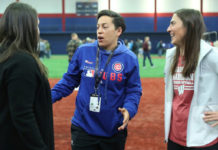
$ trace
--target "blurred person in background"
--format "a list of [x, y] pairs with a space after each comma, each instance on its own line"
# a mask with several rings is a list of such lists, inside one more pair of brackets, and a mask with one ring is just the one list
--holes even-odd
[[51, 50], [50, 44], [48, 40], [44, 40], [45, 46], [45, 54], [46, 58], [50, 58], [52, 53]]
[[14, 2], [7, 7], [0, 21], [0, 150], [54, 150], [53, 122], [52, 107], [49, 83], [48, 82], [46, 69], [40, 61], [38, 57], [37, 44], [38, 46], [39, 36], [38, 19], [36, 10], [29, 5], [19, 2]]
[[140, 39], [139, 38], [135, 41], [134, 41], [132, 50], [135, 54], [138, 58], [138, 56], [140, 47], [141, 47]]
[[67, 43], [67, 47], [68, 59], [69, 63], [71, 61], [72, 57], [74, 54], [76, 50], [82, 43], [77, 34], [78, 33], [72, 33], [71, 36], [71, 40]]
[[127, 127], [129, 120], [133, 118], [137, 112], [142, 90], [140, 81], [138, 60], [134, 53], [127, 48], [122, 40], [118, 40], [120, 36], [125, 30], [126, 26], [123, 18], [118, 13], [108, 10], [103, 10], [97, 14], [97, 40], [93, 43], [82, 44], [77, 50], [69, 65], [67, 73], [64, 74], [62, 79], [56, 84], [52, 90], [52, 101], [53, 103], [71, 94], [75, 87], [80, 86], [76, 99], [76, 107], [72, 121], [71, 130], [72, 140], [71, 142], [72, 150], [124, 150], [127, 136]]
[[93, 41], [93, 39], [89, 37], [86, 37], [84, 44], [85, 43], [92, 43]]
[[42, 61], [46, 53], [46, 46], [44, 40], [41, 38], [40, 38], [38, 47], [39, 55], [40, 60]]
[[148, 37], [147, 35], [144, 39], [143, 46], [143, 68], [146, 68], [146, 57], [148, 57], [151, 67], [154, 67], [154, 63], [153, 65], [152, 60], [150, 55], [150, 51], [152, 47], [150, 39], [149, 35]]
[[218, 150], [218, 91], [217, 93], [218, 85], [218, 51], [213, 47], [204, 41], [202, 40], [202, 36], [205, 31], [205, 26], [203, 18], [201, 14], [198, 10], [190, 9], [180, 9], [173, 14], [170, 24], [167, 30], [171, 37], [171, 42], [175, 47], [167, 50], [165, 68], [165, 139], [167, 142], [167, 150]]
[[160, 40], [157, 44], [156, 48], [158, 52], [158, 56], [161, 57], [162, 56], [164, 52], [164, 48], [163, 44], [164, 44], [162, 40]]
[[128, 42], [127, 48], [132, 51], [133, 46], [134, 42], [135, 41], [131, 40]]

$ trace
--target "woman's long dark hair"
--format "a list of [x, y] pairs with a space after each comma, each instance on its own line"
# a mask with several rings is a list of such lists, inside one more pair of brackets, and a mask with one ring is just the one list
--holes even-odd
[[47, 77], [47, 73], [46, 69], [39, 59], [37, 49], [39, 38], [38, 23], [38, 19], [36, 10], [30, 6], [30, 5], [19, 2], [14, 2], [7, 7], [0, 21], [0, 45], [3, 52], [1, 53], [0, 62], [4, 62], [5, 61], [12, 56], [15, 52], [20, 51], [26, 52], [27, 53], [33, 56], [37, 63], [39, 67], [41, 73]]
[[[190, 77], [190, 76], [196, 69], [199, 57], [200, 51], [200, 43], [202, 36], [205, 31], [206, 30], [205, 25], [203, 18], [201, 14], [198, 10], [190, 9], [180, 9], [173, 14], [175, 14], [181, 19], [185, 28], [187, 29], [186, 34], [184, 38], [185, 47], [184, 54], [185, 63], [184, 66], [182, 73], [184, 77]], [[180, 54], [180, 48], [178, 45], [176, 49], [176, 54], [174, 57], [171, 69], [171, 74], [173, 75], [175, 72]]]

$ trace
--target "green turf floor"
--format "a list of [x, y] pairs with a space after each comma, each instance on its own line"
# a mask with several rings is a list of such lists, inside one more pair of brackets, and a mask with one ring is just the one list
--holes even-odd
[[[66, 55], [52, 55], [50, 59], [46, 59], [46, 58], [42, 60], [46, 67], [48, 68], [49, 78], [62, 78], [63, 74], [67, 71], [68, 65], [68, 56]], [[143, 58], [141, 57], [138, 58], [139, 62], [140, 72], [140, 77], [143, 78], [159, 78], [164, 76], [164, 65], [165, 61], [164, 57], [160, 58], [155, 55], [152, 55], [152, 60], [154, 64], [154, 68], [151, 67], [149, 62], [147, 58], [146, 61], [146, 68], [143, 68], [142, 65]]]

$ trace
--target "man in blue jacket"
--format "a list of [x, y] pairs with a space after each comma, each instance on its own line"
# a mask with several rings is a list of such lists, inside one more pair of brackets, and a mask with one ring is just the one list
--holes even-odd
[[137, 111], [142, 91], [139, 73], [139, 67], [137, 58], [134, 53], [127, 49], [124, 43], [120, 40], [118, 40], [120, 35], [124, 32], [126, 27], [123, 18], [115, 12], [108, 10], [103, 10], [97, 14], [97, 40], [93, 43], [86, 44], [82, 45], [78, 48], [69, 65], [67, 73], [65, 73], [63, 77], [55, 86], [52, 90], [52, 99], [53, 103], [58, 100], [71, 94], [75, 87], [80, 86], [76, 100], [76, 107], [72, 121], [71, 131], [72, 137], [72, 150], [124, 150], [127, 134], [127, 125], [130, 119], [134, 117]]

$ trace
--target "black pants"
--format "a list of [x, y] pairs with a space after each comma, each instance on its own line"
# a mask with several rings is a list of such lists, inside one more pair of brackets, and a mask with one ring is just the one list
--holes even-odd
[[212, 146], [207, 147], [203, 148], [190, 148], [183, 146], [180, 145], [173, 142], [174, 141], [168, 140], [167, 149], [168, 150], [218, 150], [218, 143]]
[[71, 127], [71, 142], [72, 150], [124, 150], [127, 136], [127, 131], [126, 129], [113, 136], [108, 138], [104, 137], [94, 136], [88, 134], [82, 129], [72, 124]]

